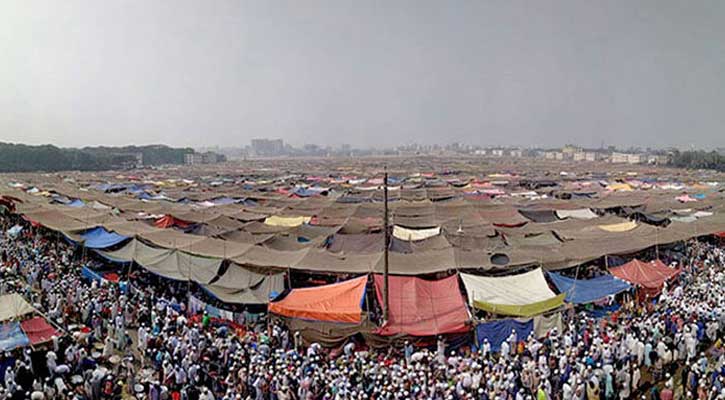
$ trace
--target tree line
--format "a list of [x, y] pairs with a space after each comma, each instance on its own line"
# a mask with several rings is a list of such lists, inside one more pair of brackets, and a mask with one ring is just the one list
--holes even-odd
[[670, 156], [669, 165], [680, 168], [701, 169], [707, 169], [716, 170], [721, 172], [725, 172], [725, 156], [715, 151], [706, 152], [706, 151], [699, 150], [697, 151], [674, 151]]
[[162, 145], [110, 147], [61, 148], [51, 145], [43, 145], [35, 146], [0, 142], [0, 172], [52, 172], [68, 170], [93, 171], [133, 167], [137, 164], [139, 153], [142, 158], [143, 165], [150, 166], [166, 164], [183, 164], [185, 154], [195, 152], [190, 148], [174, 148]]

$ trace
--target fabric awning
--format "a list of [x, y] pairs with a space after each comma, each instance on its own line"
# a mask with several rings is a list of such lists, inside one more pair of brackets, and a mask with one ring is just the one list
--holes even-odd
[[556, 210], [556, 213], [559, 219], [564, 219], [570, 218], [574, 219], [587, 220], [591, 219], [598, 218], [598, 215], [588, 208], [583, 209], [565, 210]]
[[13, 293], [0, 296], [0, 322], [19, 317], [31, 313], [35, 311], [33, 307], [20, 295], [16, 293]]
[[667, 267], [661, 260], [646, 262], [635, 259], [623, 265], [609, 269], [611, 274], [621, 279], [641, 287], [649, 297], [659, 294], [665, 282], [678, 274], [680, 270]]
[[52, 326], [42, 317], [35, 317], [21, 322], [21, 328], [28, 338], [31, 344], [35, 345], [51, 341], [53, 336], [59, 336], [57, 330]]
[[429, 228], [425, 229], [409, 229], [401, 226], [395, 225], [393, 228], [393, 237], [401, 240], [408, 241], [417, 241], [426, 239], [440, 234], [441, 230], [440, 227]]
[[0, 324], [0, 351], [7, 351], [22, 347], [28, 346], [31, 342], [21, 329], [20, 324], [16, 322], [8, 322], [10, 323]]
[[481, 310], [503, 315], [520, 316], [532, 316], [559, 307], [563, 302], [565, 295], [557, 295], [549, 288], [541, 269], [539, 268], [522, 274], [497, 277], [486, 277], [467, 274], [460, 274], [465, 287], [470, 305]]
[[269, 304], [268, 310], [272, 313], [288, 317], [310, 320], [347, 323], [361, 323], [362, 303], [368, 279], [366, 275], [352, 280], [317, 287], [294, 289], [283, 299]]
[[126, 236], [120, 235], [114, 232], [109, 232], [101, 226], [87, 231], [79, 235], [83, 242], [84, 247], [92, 249], [104, 249], [118, 244], [129, 238]]
[[608, 296], [617, 294], [630, 289], [630, 284], [611, 275], [605, 275], [590, 279], [585, 280], [569, 278], [557, 273], [550, 272], [549, 276], [559, 291], [566, 294], [566, 302], [578, 304], [584, 304], [593, 302]]
[[[430, 281], [414, 277], [400, 276], [389, 276], [389, 317], [387, 323], [377, 332], [384, 336], [403, 334], [415, 336], [427, 336], [468, 331], [467, 322], [470, 318], [463, 297], [461, 296], [457, 276], [453, 275], [447, 278], [435, 281]], [[378, 301], [383, 305], [384, 276], [375, 274], [374, 279]]]

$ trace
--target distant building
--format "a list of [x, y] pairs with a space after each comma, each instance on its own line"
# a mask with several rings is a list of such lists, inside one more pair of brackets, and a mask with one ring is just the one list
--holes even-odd
[[627, 161], [627, 163], [632, 164], [636, 164], [643, 163], [645, 160], [645, 156], [642, 154], [628, 154]]
[[511, 157], [514, 157], [519, 158], [523, 156], [523, 151], [521, 150], [511, 150], [509, 154], [510, 154]]
[[492, 155], [498, 157], [502, 157], [504, 154], [504, 150], [502, 149], [496, 149], [492, 150]]
[[274, 156], [283, 155], [285, 148], [284, 141], [281, 139], [276, 139], [272, 140], [268, 139], [253, 139], [251, 142], [251, 146], [252, 150], [255, 155], [266, 156]]
[[188, 165], [196, 165], [203, 164], [204, 162], [204, 158], [202, 154], [200, 153], [188, 153], [184, 155], [184, 163]]
[[611, 160], [610, 158], [611, 163], [627, 163], [629, 159], [629, 154], [625, 153], [612, 152], [611, 156]]
[[597, 161], [602, 159], [602, 155], [600, 153], [594, 152], [584, 152], [584, 160], [587, 161], [592, 162]]

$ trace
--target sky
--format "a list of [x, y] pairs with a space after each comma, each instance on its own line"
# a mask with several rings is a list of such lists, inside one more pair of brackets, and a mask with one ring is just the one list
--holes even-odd
[[725, 1], [619, 0], [502, 1], [372, 0], [289, 1], [199, 0], [4, 0], [0, 2], [0, 141], [67, 146], [149, 144], [160, 143], [176, 146], [246, 146], [252, 138], [281, 138], [292, 144], [350, 145], [367, 147], [458, 142], [479, 145], [557, 146], [570, 143], [591, 147], [606, 145], [650, 147], [712, 148], [725, 145]]

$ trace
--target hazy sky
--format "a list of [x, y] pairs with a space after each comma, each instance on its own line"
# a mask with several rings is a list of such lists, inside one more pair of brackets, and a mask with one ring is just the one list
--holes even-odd
[[146, 144], [242, 146], [255, 137], [282, 138], [291, 143], [381, 145], [460, 142], [485, 145], [559, 145], [569, 142], [598, 147], [602, 142], [617, 145], [703, 147], [725, 146], [725, 1], [624, 1], [506, 1], [344, 1], [140, 0], [136, 1], [4, 0], [0, 2], [0, 141], [56, 144], [61, 146]]

